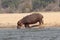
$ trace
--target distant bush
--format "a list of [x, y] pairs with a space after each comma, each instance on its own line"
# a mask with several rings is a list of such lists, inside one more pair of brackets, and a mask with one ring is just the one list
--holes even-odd
[[2, 1], [1, 6], [2, 4], [2, 8], [5, 8], [3, 9], [8, 8], [9, 8], [9, 12], [12, 12], [16, 10], [17, 9], [20, 2], [20, 0], [0, 0]]
[[16, 0], [2, 0], [2, 7], [5, 8], [9, 7], [13, 7], [17, 8], [19, 3], [20, 3], [19, 0], [18, 1]]
[[59, 2], [59, 6], [60, 8], [60, 4]]
[[[47, 7], [49, 6], [49, 4], [52, 4], [53, 3], [53, 7], [54, 5], [57, 5], [58, 0], [0, 0], [2, 2], [0, 4], [1, 5], [2, 12], [5, 12], [5, 9], [8, 12], [11, 13], [11, 12], [23, 12], [24, 14], [25, 12], [41, 11], [42, 10], [42, 11], [45, 11], [46, 9], [47, 8], [48, 11], [48, 8]], [[53, 10], [51, 8], [49, 9], [50, 12], [50, 9]], [[60, 7], [60, 4], [59, 4], [59, 7]], [[52, 5], [50, 5], [51, 7]], [[54, 3], [56, 3], [54, 4]], [[57, 2], [56, 1], [57, 1]], [[31, 4], [30, 4], [31, 3]]]
[[56, 1], [53, 0], [33, 0], [33, 9], [39, 8], [43, 7], [44, 9], [49, 3], [54, 2]]

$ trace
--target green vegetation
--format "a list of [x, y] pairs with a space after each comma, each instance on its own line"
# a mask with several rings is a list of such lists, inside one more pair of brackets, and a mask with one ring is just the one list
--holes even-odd
[[53, 2], [54, 3], [56, 1], [52, 0], [34, 0], [33, 3], [33, 9], [39, 8], [43, 7], [44, 8], [49, 4]]
[[9, 7], [13, 7], [17, 8], [20, 2], [19, 0], [18, 1], [16, 0], [2, 0], [2, 7], [6, 7], [5, 8]]
[[[43, 9], [45, 9], [49, 4], [54, 3], [56, 4], [56, 0], [0, 0], [1, 2], [0, 2], [1, 8], [3, 8], [3, 10], [0, 11], [5, 12], [5, 11], [7, 12], [10, 12], [11, 13], [11, 12], [31, 12], [34, 11], [38, 9], [39, 11], [43, 11]], [[60, 4], [59, 4], [59, 7], [60, 7]], [[6, 11], [7, 9], [8, 11]], [[51, 5], [52, 6], [52, 5]], [[4, 10], [4, 11], [3, 11]]]

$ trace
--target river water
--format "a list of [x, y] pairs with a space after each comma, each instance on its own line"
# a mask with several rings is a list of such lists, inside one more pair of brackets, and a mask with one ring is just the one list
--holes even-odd
[[28, 28], [24, 29], [10, 29], [6, 28], [4, 29], [0, 29], [0, 40], [60, 40], [60, 28], [52, 28], [40, 29], [35, 28], [27, 29]]

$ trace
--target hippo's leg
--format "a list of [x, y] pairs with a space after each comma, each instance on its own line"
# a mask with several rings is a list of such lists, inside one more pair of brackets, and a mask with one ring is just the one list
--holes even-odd
[[41, 20], [41, 24], [44, 24], [43, 20]]
[[17, 27], [17, 29], [20, 29], [21, 28], [18, 24]]
[[39, 25], [44, 24], [42, 19], [41, 21], [40, 19], [39, 24]]
[[25, 28], [29, 28], [29, 24], [25, 24]]

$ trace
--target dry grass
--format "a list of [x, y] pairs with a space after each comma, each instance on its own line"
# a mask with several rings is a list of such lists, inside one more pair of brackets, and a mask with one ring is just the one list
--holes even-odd
[[[15, 28], [16, 28], [16, 25], [17, 21], [24, 17], [24, 16], [29, 15], [31, 14], [29, 13], [23, 13], [21, 14], [0, 14], [0, 28], [6, 28], [4, 27], [8, 28], [12, 28], [10, 27]], [[60, 12], [38, 12], [41, 13], [44, 17], [43, 21], [44, 19], [44, 25], [40, 25], [43, 26], [49, 27], [52, 26], [60, 26]], [[12, 27], [12, 25], [13, 25], [13, 26]]]

